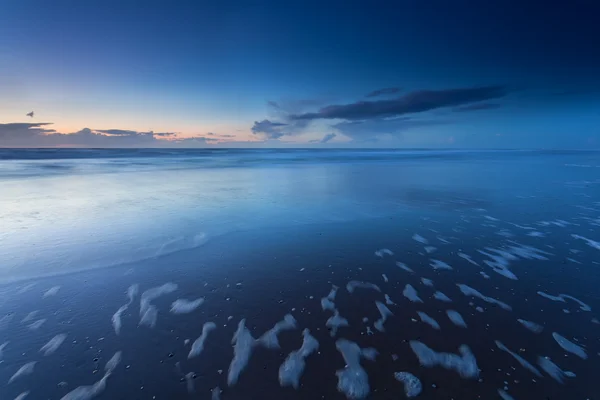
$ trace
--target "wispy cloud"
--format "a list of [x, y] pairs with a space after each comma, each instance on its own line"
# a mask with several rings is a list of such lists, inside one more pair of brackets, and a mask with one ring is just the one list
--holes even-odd
[[288, 116], [292, 120], [337, 119], [356, 120], [362, 120], [375, 118], [399, 116], [424, 112], [441, 108], [457, 106], [504, 97], [507, 93], [505, 86], [482, 86], [484, 87], [461, 88], [442, 90], [426, 90], [414, 91], [395, 99], [371, 101], [361, 101], [354, 103], [339, 105], [332, 105], [321, 108], [319, 111], [300, 114], [295, 114]]
[[396, 87], [388, 87], [390, 88], [386, 88], [375, 90], [367, 94], [365, 97], [371, 98], [374, 97], [390, 95], [395, 94], [401, 91], [403, 89]]
[[326, 135], [320, 140], [320, 143], [327, 143], [333, 139], [337, 136], [335, 133], [331, 133]]
[[478, 103], [476, 104], [472, 104], [455, 108], [452, 110], [455, 112], [466, 112], [484, 110], [496, 109], [501, 107], [500, 104], [490, 103]]
[[278, 139], [285, 135], [284, 129], [288, 124], [284, 123], [274, 122], [266, 119], [262, 121], [255, 121], [251, 129], [253, 134], [258, 134], [262, 135], [268, 139]]

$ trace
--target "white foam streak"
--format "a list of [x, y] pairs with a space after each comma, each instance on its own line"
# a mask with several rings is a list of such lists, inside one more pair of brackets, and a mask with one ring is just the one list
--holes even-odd
[[420, 394], [422, 390], [422, 386], [421, 382], [417, 377], [410, 373], [406, 372], [395, 372], [394, 375], [395, 379], [403, 383], [404, 385], [404, 391], [407, 398], [415, 397]]
[[197, 298], [199, 299], [192, 300], [182, 299], [178, 299], [173, 302], [171, 306], [170, 312], [174, 314], [186, 314], [191, 312], [195, 310], [204, 303], [204, 298]]
[[47, 290], [43, 295], [44, 298], [56, 295], [59, 291], [60, 290], [60, 286], [54, 286]]
[[600, 242], [595, 241], [591, 239], [575, 234], [572, 234], [571, 236], [576, 239], [582, 240], [586, 242], [587, 245], [594, 248], [598, 250], [600, 250]]
[[413, 273], [415, 272], [405, 264], [401, 262], [396, 262], [396, 266], [397, 266], [402, 269], [408, 272]]
[[584, 349], [580, 346], [576, 344], [559, 334], [555, 332], [553, 332], [552, 336], [559, 345], [562, 348], [566, 351], [576, 355], [583, 359], [587, 359], [587, 355]]
[[375, 255], [378, 257], [382, 258], [386, 255], [393, 256], [394, 254], [392, 251], [386, 248], [385, 248], [375, 251]]
[[117, 335], [121, 334], [120, 333], [122, 324], [121, 319], [122, 313], [127, 310], [128, 306], [127, 304], [122, 306], [115, 312], [111, 318], [111, 321], [116, 334]]
[[413, 351], [417, 356], [421, 365], [430, 368], [438, 365], [450, 370], [455, 370], [462, 378], [476, 378], [479, 372], [475, 358], [468, 346], [462, 344], [459, 348], [459, 354], [439, 352], [435, 351], [419, 341], [413, 340], [409, 342]]
[[394, 305], [397, 303], [394, 303], [391, 299], [389, 295], [385, 294], [384, 293], [384, 298], [387, 305]]
[[250, 358], [255, 341], [250, 332], [245, 326], [245, 319], [242, 319], [239, 323], [236, 331], [231, 342], [234, 344], [234, 355], [229, 368], [227, 381], [229, 386], [235, 385], [237, 382], [241, 373], [248, 363]]
[[498, 389], [498, 393], [502, 400], [515, 400], [515, 399], [502, 389]]
[[213, 322], [206, 322], [203, 326], [201, 334], [193, 343], [190, 351], [188, 355], [188, 359], [199, 356], [203, 350], [205, 341], [207, 339], [208, 335], [212, 330], [216, 329], [216, 324]]
[[120, 363], [122, 358], [122, 353], [121, 351], [117, 351], [107, 362], [105, 366], [105, 372], [108, 374], [112, 374], [116, 368]]
[[46, 319], [40, 319], [28, 325], [28, 328], [31, 330], [36, 330], [40, 328], [46, 321]]
[[453, 269], [450, 265], [443, 261], [435, 259], [432, 259], [430, 265], [434, 270], [442, 269], [447, 270], [451, 270]]
[[341, 317], [337, 309], [334, 311], [334, 315], [329, 318], [326, 322], [326, 326], [331, 329], [331, 336], [334, 337], [337, 333], [338, 328], [342, 327], [346, 327], [349, 326], [348, 320], [342, 317]]
[[479, 266], [479, 264], [473, 260], [470, 256], [464, 253], [460, 253], [460, 251], [457, 255], [462, 258], [469, 262], [470, 263], [474, 265]]
[[8, 384], [10, 384], [17, 379], [18, 379], [24, 376], [32, 374], [34, 371], [35, 365], [38, 363], [35, 361], [31, 362], [29, 362], [25, 364], [17, 370], [8, 381]]
[[434, 284], [432, 280], [427, 278], [421, 278], [421, 282], [424, 283], [422, 284], [428, 287], [434, 287]]
[[509, 354], [522, 366], [537, 376], [540, 377], [542, 376], [540, 372], [530, 363], [522, 357], [509, 349], [501, 342], [497, 340], [496, 339], [495, 343], [498, 348], [499, 349]]
[[558, 296], [554, 296], [538, 290], [537, 294], [543, 297], [553, 301], [564, 302], [568, 299], [574, 301], [578, 303], [582, 311], [588, 312], [592, 310], [590, 306], [589, 305], [574, 297], [569, 295], [563, 294], [559, 294]]
[[537, 334], [541, 333], [544, 329], [542, 325], [536, 323], [531, 321], [520, 319], [516, 320], [524, 326], [524, 327], [532, 332]]
[[381, 290], [378, 286], [374, 284], [369, 282], [355, 281], [350, 281], [346, 286], [346, 288], [349, 293], [353, 293], [355, 289], [359, 288], [376, 290], [377, 292], [381, 292]]
[[303, 342], [301, 348], [291, 352], [279, 368], [279, 381], [281, 386], [291, 386], [296, 389], [298, 389], [300, 380], [305, 368], [305, 359], [312, 353], [318, 350], [319, 344], [317, 340], [311, 335], [309, 329], [303, 329]]
[[575, 377], [575, 373], [568, 371], [563, 371], [559, 366], [552, 362], [549, 358], [540, 356], [538, 359], [538, 365], [551, 377], [558, 382], [562, 384], [564, 383], [564, 377], [571, 377], [571, 378]]
[[24, 391], [26, 392], [23, 392], [17, 396], [14, 400], [23, 400], [28, 396], [30, 392], [28, 391]]
[[149, 289], [143, 292], [140, 299], [140, 325], [148, 325], [146, 326], [154, 327], [156, 323], [158, 311], [155, 306], [151, 305], [151, 301], [163, 295], [172, 293], [179, 287], [175, 284], [169, 282], [157, 287]]
[[40, 350], [40, 352], [44, 353], [44, 356], [48, 356], [54, 353], [62, 344], [67, 337], [67, 335], [65, 334], [57, 334], [44, 345]]
[[102, 393], [106, 387], [106, 381], [111, 374], [107, 373], [97, 382], [92, 385], [82, 386], [78, 387], [61, 398], [61, 400], [90, 400]]
[[427, 239], [418, 234], [414, 234], [411, 238], [419, 243], [423, 244], [427, 244], [429, 243]]
[[419, 296], [418, 296], [417, 292], [412, 285], [409, 284], [408, 283], [403, 291], [403, 294], [406, 298], [412, 302], [416, 302], [421, 303], [423, 302]]
[[0, 345], [0, 360], [1, 362], [3, 358], [3, 354], [4, 350], [9, 343], [10, 343], [9, 341], [5, 341], [4, 343]]
[[440, 330], [440, 326], [435, 319], [434, 319], [427, 314], [423, 312], [419, 311], [417, 311], [417, 313], [422, 322], [427, 324], [431, 326], [433, 329]]
[[378, 331], [383, 332], [385, 331], [383, 324], [384, 324], [388, 317], [393, 316], [393, 314], [386, 305], [378, 301], [376, 301], [376, 306], [379, 312], [380, 312], [381, 318], [374, 322], [374, 326]]
[[272, 349], [276, 349], [280, 348], [280, 347], [277, 335], [281, 332], [285, 330], [291, 330], [297, 328], [297, 323], [294, 317], [290, 314], [286, 314], [283, 320], [276, 323], [275, 326], [263, 334], [258, 340], [258, 342], [267, 348]]
[[476, 297], [488, 303], [495, 304], [499, 306], [503, 309], [508, 311], [512, 310], [511, 306], [503, 302], [493, 298], [484, 295], [475, 289], [464, 284], [457, 284], [462, 293], [466, 296], [472, 297]]
[[452, 302], [452, 300], [446, 295], [442, 292], [440, 291], [436, 291], [433, 296], [436, 300], [444, 302]]
[[23, 323], [24, 323], [28, 322], [32, 320], [36, 317], [39, 312], [39, 310], [34, 310], [26, 315], [21, 321]]
[[467, 328], [467, 325], [460, 313], [454, 310], [447, 310], [446, 313], [451, 322], [458, 327]]
[[336, 347], [344, 359], [346, 364], [343, 369], [336, 371], [336, 375], [338, 378], [338, 390], [343, 393], [350, 399], [360, 399], [364, 398], [369, 394], [370, 390], [367, 373], [362, 367], [360, 363], [361, 356], [370, 360], [374, 360], [377, 354], [376, 350], [372, 348], [361, 349], [356, 343], [343, 339], [336, 341]]

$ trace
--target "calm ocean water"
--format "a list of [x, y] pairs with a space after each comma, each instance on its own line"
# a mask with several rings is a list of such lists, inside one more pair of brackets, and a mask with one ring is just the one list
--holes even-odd
[[213, 150], [0, 150], [0, 398], [41, 399], [164, 399], [207, 398], [239, 399], [266, 398], [416, 398], [583, 399], [600, 398], [594, 378], [599, 369], [600, 191], [600, 152], [507, 151]]

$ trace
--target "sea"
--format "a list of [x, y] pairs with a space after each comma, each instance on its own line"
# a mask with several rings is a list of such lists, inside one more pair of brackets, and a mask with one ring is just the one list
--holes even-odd
[[426, 399], [575, 400], [600, 399], [600, 247], [600, 152], [539, 150], [180, 149], [0, 149], [0, 400], [357, 399]]

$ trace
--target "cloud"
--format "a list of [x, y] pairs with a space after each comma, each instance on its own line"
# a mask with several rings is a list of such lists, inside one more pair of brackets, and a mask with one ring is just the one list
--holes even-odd
[[395, 137], [400, 137], [402, 133], [410, 129], [432, 126], [449, 124], [452, 121], [442, 120], [426, 120], [420, 119], [418, 120], [407, 117], [399, 117], [401, 118], [387, 119], [381, 118], [362, 121], [346, 121], [335, 124], [333, 127], [339, 130], [344, 135], [352, 139], [362, 141], [375, 141], [382, 136]]
[[287, 134], [283, 130], [289, 124], [274, 122], [266, 119], [262, 121], [255, 121], [251, 129], [253, 134], [260, 134], [264, 135], [268, 139], [278, 139]]
[[498, 104], [490, 103], [479, 103], [475, 104], [472, 104], [455, 108], [452, 110], [455, 112], [463, 112], [476, 111], [483, 110], [496, 109], [502, 107]]
[[326, 135], [320, 140], [320, 143], [326, 143], [330, 141], [337, 136], [335, 133], [331, 133]]
[[0, 124], [0, 147], [100, 147], [155, 147], [176, 144], [184, 140], [174, 139], [174, 133], [168, 132], [144, 132], [116, 129], [94, 130], [88, 128], [72, 133], [60, 133], [46, 127], [52, 123], [11, 123], [7, 124]]
[[462, 88], [442, 90], [426, 90], [414, 91], [395, 99], [371, 101], [363, 101], [341, 105], [332, 105], [322, 108], [317, 112], [311, 112], [300, 114], [295, 114], [288, 116], [292, 120], [337, 119], [356, 120], [361, 120], [385, 117], [391, 117], [424, 112], [441, 108], [458, 106], [471, 103], [504, 97], [507, 93], [505, 86], [483, 86], [485, 87]]
[[391, 87], [389, 88], [385, 88], [373, 91], [366, 95], [368, 98], [388, 95], [395, 94], [401, 91], [403, 89], [396, 87]]
[[5, 124], [0, 124], [0, 146], [3, 142], [19, 140], [27, 140], [40, 135], [43, 135], [55, 132], [54, 130], [45, 128], [45, 126], [52, 125], [51, 123], [9, 123]]

